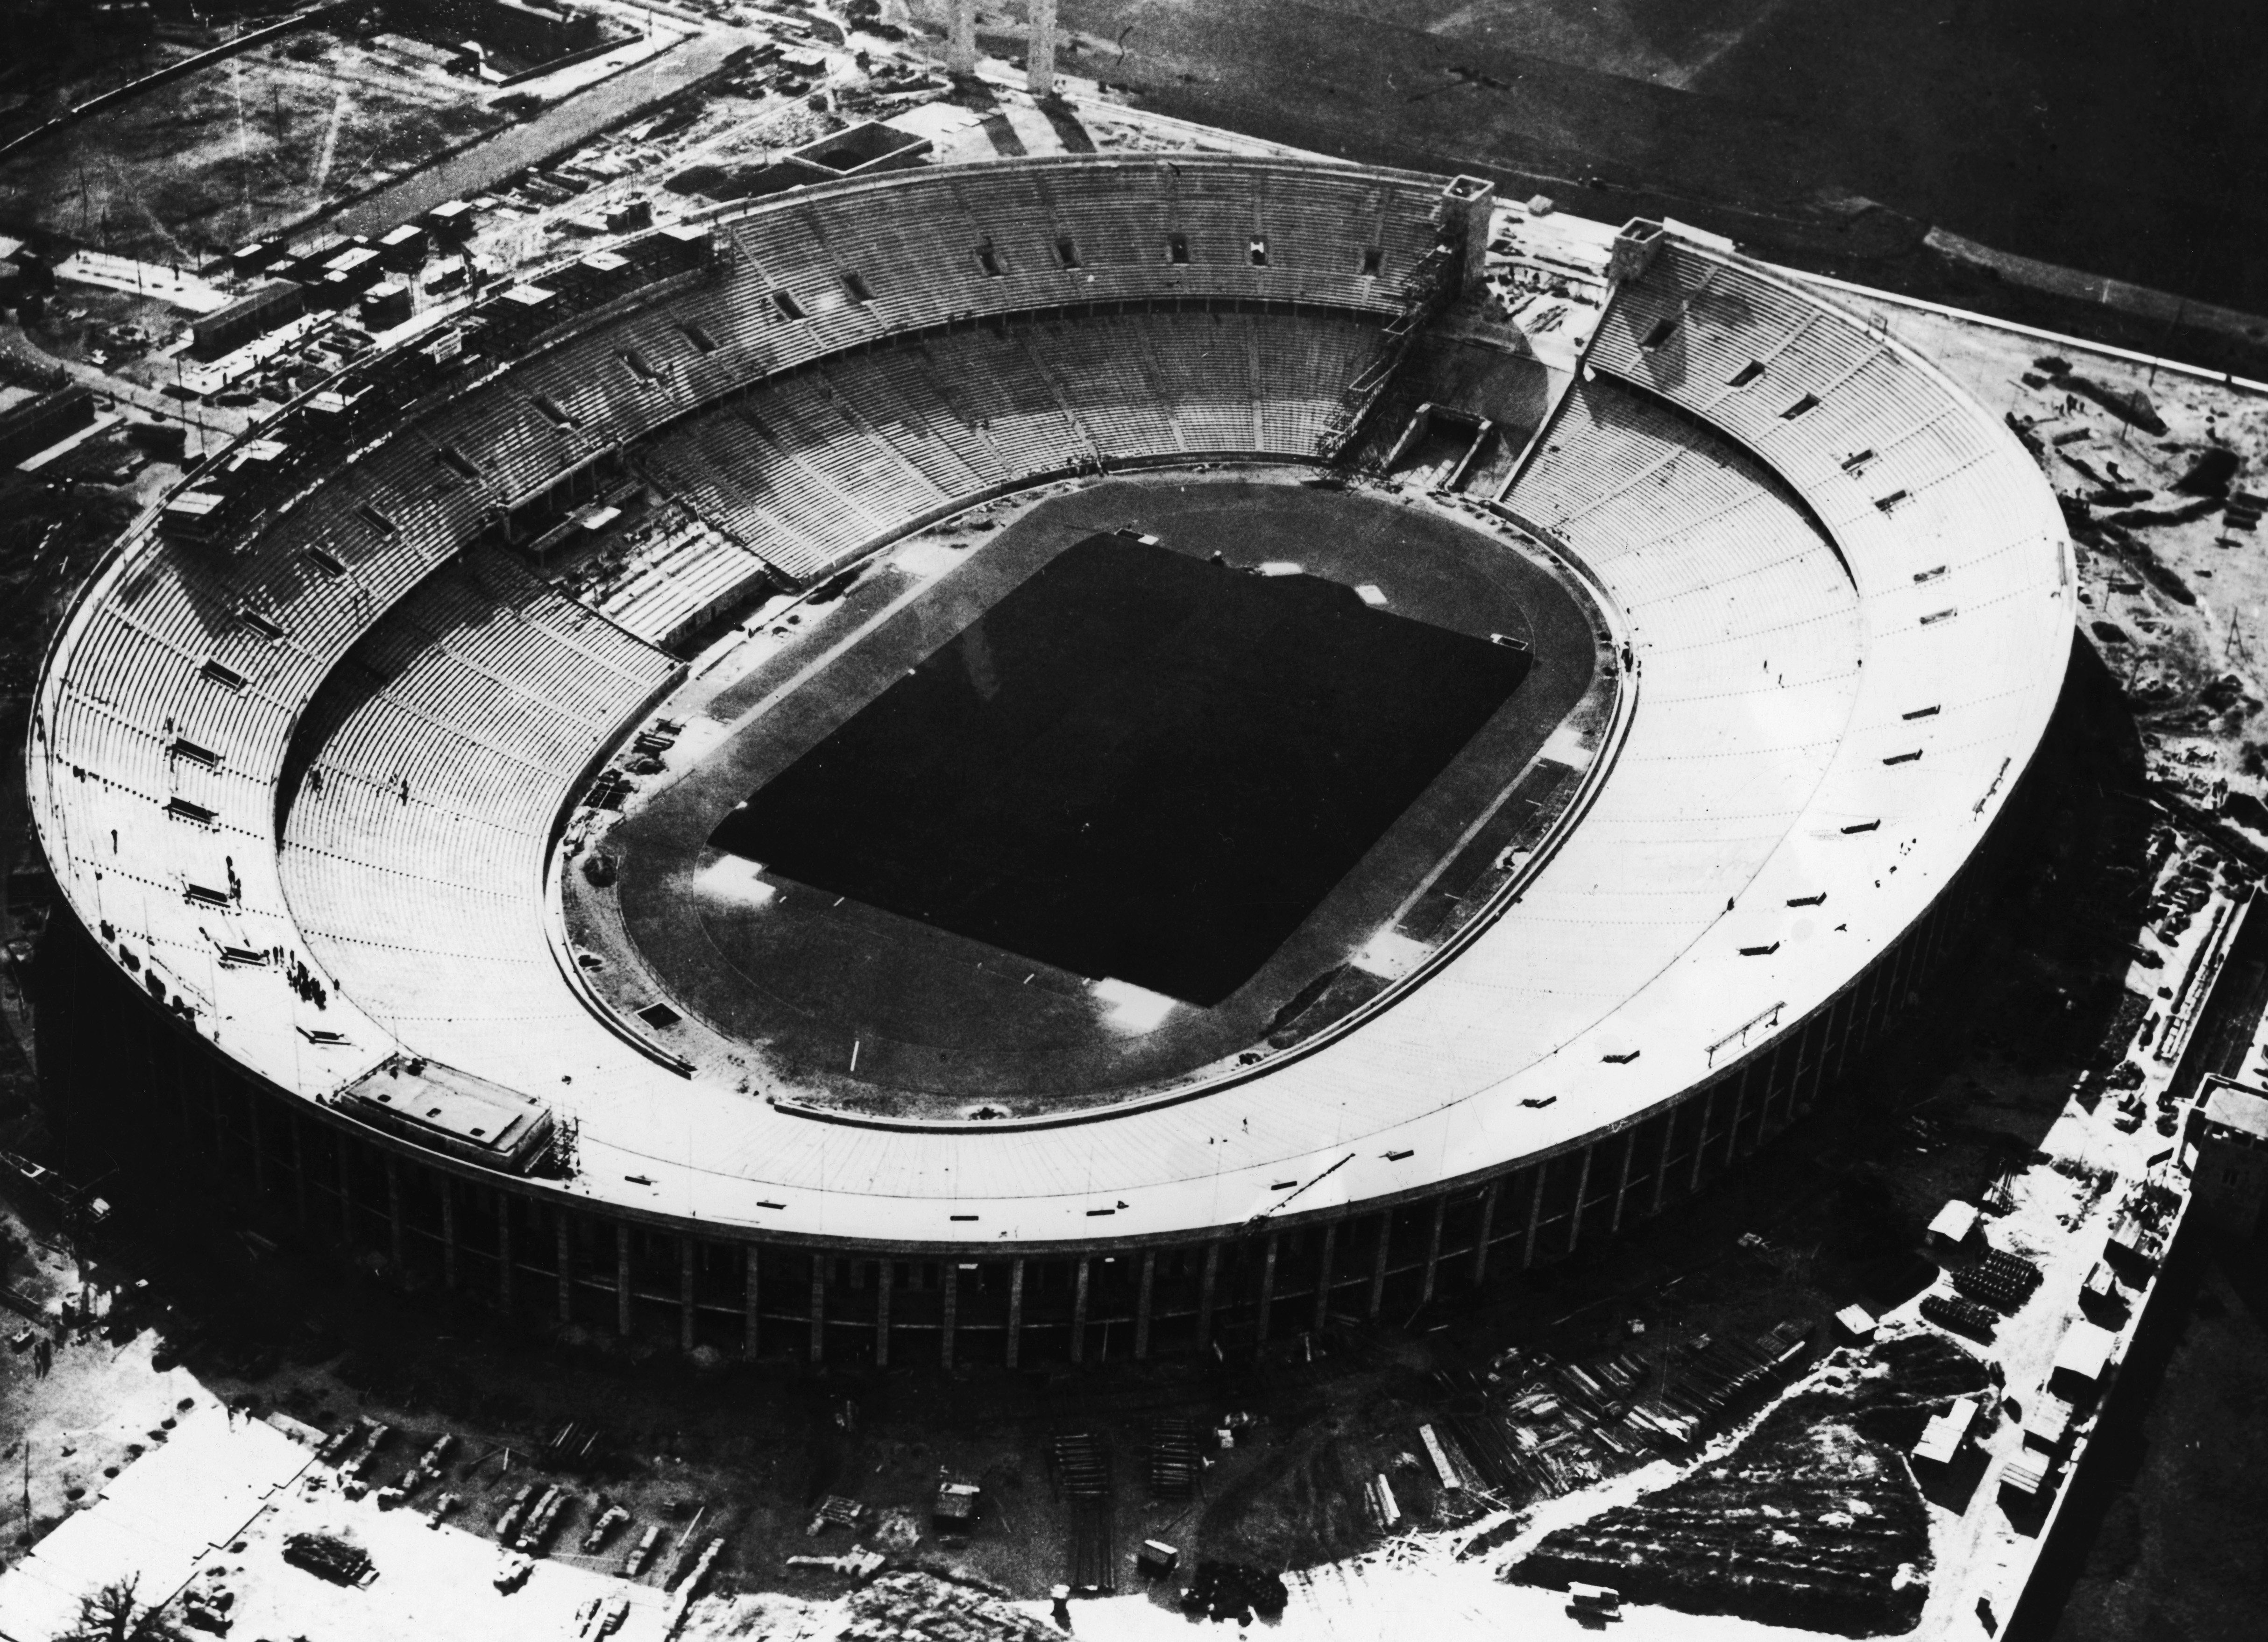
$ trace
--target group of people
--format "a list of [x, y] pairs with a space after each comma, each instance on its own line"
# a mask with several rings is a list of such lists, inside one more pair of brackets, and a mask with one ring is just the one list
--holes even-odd
[[320, 980], [295, 955], [290, 959], [285, 973], [289, 983], [297, 995], [306, 1001], [311, 1002], [320, 1010], [328, 1007], [328, 990]]

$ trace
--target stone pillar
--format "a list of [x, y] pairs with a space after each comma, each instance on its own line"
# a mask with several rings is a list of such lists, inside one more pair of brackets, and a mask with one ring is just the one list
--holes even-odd
[[558, 1321], [563, 1324], [572, 1322], [573, 1260], [571, 1226], [568, 1212], [563, 1209], [555, 1209], [556, 1244], [556, 1270]]
[[500, 1189], [496, 1195], [497, 1242], [498, 1253], [498, 1298], [500, 1309], [508, 1314], [513, 1303], [514, 1263], [512, 1234], [512, 1195]]
[[1020, 1255], [1012, 1261], [1008, 1322], [1005, 1356], [1006, 1366], [1011, 1368], [1018, 1367], [1020, 1361], [1025, 1261]]
[[1660, 1152], [1656, 1169], [1650, 1213], [1659, 1214], [1662, 1207], [1674, 1144], [1675, 1127], [1682, 1107], [1673, 1105], [1663, 1116], [1663, 1129], [1660, 1139]]
[[814, 1362], [822, 1361], [824, 1354], [825, 1295], [827, 1257], [823, 1251], [813, 1252], [809, 1310], [809, 1358]]
[[1660, 249], [1665, 232], [1660, 224], [1633, 221], [1620, 232], [1610, 254], [1609, 280], [1618, 284], [1641, 279], [1651, 267]]
[[1634, 1124], [1625, 1131], [1625, 1146], [1617, 1183], [1609, 1233], [1610, 1238], [1617, 1234], [1623, 1221], [1625, 1202], [1630, 1185], [1636, 1147], [1638, 1125]]
[[977, 57], [975, 0], [950, 0], [948, 10], [946, 65], [949, 72], [955, 75], [967, 75], [975, 72]]
[[247, 1120], [255, 1197], [264, 1211], [269, 1193], [269, 1180], [265, 1144], [259, 1105], [256, 1098], [247, 1090], [244, 1099]]
[[1148, 1354], [1156, 1259], [1155, 1249], [1148, 1249], [1143, 1255], [1139, 1277], [1134, 1348], [1134, 1356], [1137, 1360], [1145, 1360]]
[[1578, 1244], [1589, 1182], [1592, 1174], [1597, 1145], [1595, 1141], [1586, 1146], [1583, 1152], [1577, 1188], [1571, 1212], [1566, 1249], [1572, 1255]]
[[1718, 1086], [1712, 1085], [1703, 1097], [1694, 1146], [1692, 1164], [1688, 1191], [1698, 1191], [1708, 1138], [1707, 1127], [1713, 1112]]
[[444, 1285], [446, 1290], [453, 1292], [459, 1285], [459, 1260], [456, 1186], [453, 1177], [445, 1174], [438, 1177], [440, 1203], [443, 1248]]
[[1084, 1345], [1088, 1311], [1091, 1261], [1083, 1255], [1078, 1262], [1076, 1269], [1074, 1303], [1070, 1348], [1071, 1360], [1076, 1364], [1084, 1362]]
[[877, 1368], [887, 1367], [888, 1363], [890, 1315], [894, 1283], [894, 1262], [886, 1257], [877, 1261], [878, 1283], [875, 1334], [875, 1362]]
[[1211, 1323], [1220, 1249], [1220, 1243], [1214, 1241], [1207, 1244], [1202, 1273], [1197, 1327], [1197, 1346], [1201, 1351], [1211, 1344]]
[[759, 1354], [761, 1341], [761, 1248], [755, 1244], [744, 1245], [744, 1356], [753, 1361]]
[[1534, 1263], [1547, 1181], [1549, 1160], [1534, 1165], [1530, 1202], [1521, 1254], [1521, 1269], [1528, 1270]]
[[311, 1217], [306, 1140], [306, 1123], [294, 1114], [290, 1119], [293, 1156], [295, 1213], [298, 1226], [303, 1233], [308, 1229]]
[[1490, 1182], [1483, 1195], [1478, 1234], [1475, 1249], [1472, 1270], [1472, 1284], [1476, 1288], [1484, 1282], [1490, 1240], [1492, 1232], [1494, 1214], [1502, 1184], [1500, 1178]]
[[949, 1260], [944, 1263], [943, 1319], [941, 1331], [941, 1366], [947, 1370], [954, 1368], [956, 1342], [958, 1293], [958, 1263]]
[[680, 1237], [680, 1321], [681, 1351], [688, 1352], [693, 1351], [696, 1341], [696, 1252], [694, 1240], [689, 1237]]
[[406, 1269], [406, 1233], [400, 1164], [398, 1159], [388, 1152], [384, 1164], [387, 1197], [390, 1257], [397, 1273]]
[[1319, 1266], [1313, 1326], [1314, 1331], [1322, 1332], [1328, 1325], [1329, 1299], [1332, 1292], [1337, 1221], [1325, 1225]]
[[1426, 1255], [1424, 1269], [1420, 1305], [1429, 1304], [1435, 1293], [1440, 1246], [1448, 1197], [1446, 1192], [1436, 1197], [1429, 1227]]
[[1497, 188], [1491, 180], [1469, 175], [1459, 175], [1444, 190], [1442, 203], [1444, 226], [1454, 228], [1463, 248], [1460, 277], [1460, 296], [1469, 297], [1486, 289], [1486, 251], [1491, 233]]
[[1256, 1341], [1264, 1344], [1269, 1336], [1279, 1241], [1278, 1234], [1271, 1230], [1264, 1238], [1263, 1272], [1256, 1322]]
[[1392, 1229], [1392, 1210], [1381, 1211], [1375, 1256], [1367, 1300], [1366, 1315], [1373, 1321], [1381, 1314], [1388, 1270]]
[[632, 1312], [631, 1232], [627, 1223], [618, 1223], [616, 1228], [616, 1261], [615, 1285], [618, 1334], [625, 1338], [632, 1333]]
[[1027, 50], [1027, 90], [1034, 97], [1046, 97], [1054, 93], [1057, 0], [1031, 0], [1031, 23]]
[[1889, 974], [1902, 955], [1902, 949], [1894, 947], [1891, 952], [1877, 959], [1868, 974], [1865, 986], [1866, 997], [1859, 1020], [1855, 1023], [1854, 1047], [1862, 1051], [1871, 1045], [1881, 1025], [1883, 1000], [1889, 989]]
[[1792, 1092], [1790, 1115], [1791, 1119], [1798, 1111], [1808, 1112], [1815, 1108], [1825, 1078], [1828, 1055], [1832, 1045], [1832, 1025], [1833, 1007], [1830, 1006], [1816, 1012], [1815, 1020], [1819, 1029], [1819, 1039], [1811, 1055], [1809, 1087], [1798, 1101]]

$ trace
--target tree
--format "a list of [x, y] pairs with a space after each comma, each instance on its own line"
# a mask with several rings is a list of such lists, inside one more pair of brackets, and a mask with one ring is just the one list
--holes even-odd
[[75, 1625], [57, 1638], [55, 1642], [185, 1642], [177, 1627], [160, 1617], [158, 1607], [141, 1608], [136, 1595], [138, 1575], [109, 1583], [79, 1600], [79, 1616]]

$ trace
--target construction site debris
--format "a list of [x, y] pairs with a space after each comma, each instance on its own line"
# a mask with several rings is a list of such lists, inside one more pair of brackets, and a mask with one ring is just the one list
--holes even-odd
[[1116, 1590], [1116, 1561], [1109, 1449], [1106, 1434], [1091, 1429], [1057, 1436], [1052, 1448], [1055, 1480], [1066, 1502], [1068, 1583], [1079, 1591], [1110, 1593]]
[[[1062, 1642], [1063, 1631], [985, 1592], [917, 1571], [882, 1572], [843, 1595], [841, 1630], [828, 1631], [850, 1642]], [[770, 1598], [752, 1594], [713, 1598], [701, 1607], [688, 1632], [704, 1638], [806, 1634], [800, 1624], [785, 1631], [777, 1629]]]
[[2004, 1462], [1999, 1476], [2004, 1489], [2029, 1498], [2039, 1493], [2054, 1462], [2052, 1456], [2028, 1447]]
[[1602, 1618], [1620, 1618], [1620, 1593], [1612, 1587], [1572, 1581], [1568, 1587], [1570, 1611]]
[[1800, 1367], [1809, 1353], [1808, 1325], [1792, 1320], [1752, 1340], [1699, 1336], [1661, 1347], [1632, 1346], [1579, 1363], [1563, 1362], [1546, 1353], [1513, 1349], [1498, 1356], [1476, 1394], [1452, 1403], [1440, 1421], [1473, 1476], [1490, 1496], [1509, 1506], [1562, 1495], [1657, 1456], [1681, 1458], [1716, 1431], [1759, 1404]]
[[614, 1531], [630, 1521], [629, 1513], [619, 1506], [608, 1506], [597, 1517], [583, 1540], [582, 1548], [585, 1553], [597, 1552]]
[[1381, 1471], [1366, 1488], [1366, 1502], [1375, 1528], [1381, 1532], [1390, 1531], [1401, 1523], [1403, 1513], [1386, 1475]]
[[932, 1502], [932, 1522], [941, 1531], [965, 1532], [973, 1526], [980, 1506], [982, 1491], [979, 1485], [964, 1482], [942, 1482]]
[[674, 1638], [682, 1627], [695, 1602], [698, 1599], [724, 1548], [724, 1539], [713, 1536], [708, 1541], [673, 1597], [664, 1616], [663, 1633], [665, 1638]]
[[1986, 1344], [1992, 1341], [1997, 1329], [1998, 1314], [1988, 1307], [1962, 1297], [1934, 1292], [1923, 1297], [1918, 1307], [1921, 1316], [1946, 1329]]
[[1248, 1624], [1255, 1615], [1272, 1620], [1281, 1615], [1288, 1600], [1285, 1586], [1278, 1576], [1243, 1564], [1200, 1561], [1191, 1581], [1181, 1598], [1183, 1610], [1217, 1620], [1232, 1620], [1240, 1624]]
[[1964, 1297], [1988, 1304], [2003, 1314], [2013, 1314], [2029, 1300], [2042, 1280], [2042, 1272], [2035, 1263], [2010, 1252], [1995, 1250], [1972, 1264], [1956, 1270], [1950, 1274], [1954, 1287]]
[[1927, 1227], [1927, 1235], [1933, 1245], [1948, 1248], [1956, 1248], [1965, 1243], [1972, 1234], [1977, 1223], [1978, 1212], [1975, 1206], [1959, 1198], [1947, 1202]]
[[1942, 1412], [1933, 1415], [1911, 1451], [1913, 1458], [1940, 1465], [1950, 1464], [1956, 1456], [1981, 1406], [1977, 1398], [1955, 1397]]
[[508, 1502], [496, 1521], [496, 1535], [500, 1543], [509, 1543], [534, 1495], [533, 1484], [519, 1488]]
[[1700, 1614], [1727, 1614], [1764, 1623], [1858, 1635], [1908, 1630], [1918, 1620], [1928, 1582], [1914, 1576], [1930, 1565], [1927, 1507], [1901, 1458], [1925, 1412], [1985, 1388], [1984, 1365], [1940, 1336], [1917, 1335], [1837, 1352], [1813, 1383], [1777, 1407], [1724, 1459], [1637, 1501], [1547, 1535], [1507, 1577], [1554, 1587], [1612, 1572], [1621, 1591], [1638, 1600]]
[[828, 1495], [823, 1497], [806, 1528], [806, 1536], [815, 1536], [828, 1525], [841, 1526], [857, 1530], [865, 1510], [859, 1501], [843, 1496]]
[[609, 1599], [595, 1596], [589, 1599], [578, 1611], [575, 1634], [579, 1642], [597, 1642], [620, 1630], [630, 1614], [627, 1598], [619, 1595]]
[[1463, 1476], [1449, 1457], [1443, 1442], [1432, 1425], [1420, 1425], [1419, 1434], [1440, 1484], [1445, 1491], [1458, 1491], [1464, 1488]]
[[1148, 1469], [1149, 1491], [1152, 1498], [1184, 1499], [1190, 1497], [1199, 1464], [1193, 1422], [1185, 1417], [1160, 1417], [1151, 1423]]
[[366, 1586], [376, 1575], [371, 1559], [362, 1548], [335, 1535], [320, 1533], [298, 1533], [286, 1537], [283, 1555], [284, 1562], [341, 1586]]
[[662, 1530], [659, 1524], [647, 1527], [641, 1537], [626, 1556], [622, 1572], [624, 1578], [635, 1579], [640, 1576], [650, 1563], [657, 1549]]
[[541, 1553], [572, 1502], [572, 1497], [556, 1486], [546, 1491], [527, 1519], [526, 1525], [512, 1543], [515, 1550], [523, 1552]]
[[862, 1579], [870, 1576], [884, 1565], [886, 1559], [880, 1552], [856, 1550], [836, 1556], [793, 1555], [784, 1559], [788, 1567], [820, 1570]]

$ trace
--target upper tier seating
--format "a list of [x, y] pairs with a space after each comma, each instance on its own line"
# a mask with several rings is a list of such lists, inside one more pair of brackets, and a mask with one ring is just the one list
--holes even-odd
[[1230, 313], [1130, 313], [1057, 320], [961, 332], [842, 357], [664, 431], [640, 453], [650, 475], [718, 532], [772, 567], [784, 582], [809, 583], [920, 519], [1011, 482], [1109, 463], [1237, 451], [1306, 457], [1351, 378], [1377, 344], [1374, 326], [1333, 316]]
[[[653, 667], [622, 664], [600, 680], [603, 688], [555, 705], [563, 657], [512, 647], [522, 612], [564, 607], [556, 600], [479, 589], [453, 570], [436, 576], [363, 641], [326, 684], [298, 740], [311, 775], [294, 774], [284, 842], [284, 880], [314, 955], [378, 1019], [409, 1028], [424, 1052], [469, 1069], [488, 1056], [528, 1057], [531, 1030], [557, 1035], [573, 998], [544, 964], [537, 896], [528, 894], [562, 792], [610, 727], [646, 699]], [[1261, 438], [1265, 428], [1315, 425], [1374, 343], [1374, 327], [1324, 314], [1120, 315], [932, 337], [918, 346], [858, 353], [788, 377], [666, 431], [642, 458], [700, 517], [774, 560], [784, 574], [816, 577], [954, 498], [928, 473], [947, 474], [939, 453], [992, 449], [937, 386], [989, 381], [993, 425], [1007, 451], [1048, 451], [1009, 428], [1011, 395], [1021, 395], [1035, 425], [1092, 431], [1095, 451], [1115, 460], [1179, 453], [1174, 416], [1186, 401], [1218, 408], [1242, 391], [1241, 417], [1248, 452], [1304, 456], [1306, 443], [1278, 453]], [[669, 533], [687, 556], [671, 562], [696, 581], [728, 557], [745, 571], [748, 552], [697, 524]], [[850, 407], [887, 403], [900, 388], [914, 389], [894, 419], [867, 420]], [[485, 551], [473, 560], [493, 587], [510, 567]], [[1188, 401], [1151, 399], [1167, 383], [1197, 386]], [[385, 942], [370, 940], [371, 919], [395, 908]], [[1099, 367], [1142, 354], [1152, 372]], [[904, 429], [926, 467], [891, 437]], [[1280, 362], [1264, 381], [1255, 367], [1263, 357]]]
[[[543, 921], [545, 847], [580, 773], [673, 675], [671, 659], [600, 615], [534, 585], [482, 537], [580, 464], [627, 452], [698, 519], [621, 608], [647, 635], [756, 573], [806, 585], [925, 517], [1029, 477], [1110, 461], [1312, 452], [1432, 243], [1438, 181], [1312, 165], [1183, 158], [947, 167], [787, 196], [714, 218], [709, 261], [541, 325], [468, 324], [462, 360], [356, 367], [379, 409], [295, 410], [265, 431], [320, 442], [202, 543], [137, 530], [76, 602], [43, 670], [32, 724], [30, 799], [63, 895], [125, 968], [258, 1075], [312, 1098], [404, 1051], [537, 1092], [578, 1119], [587, 1182], [652, 1181], [655, 1211], [804, 1235], [946, 1239], [936, 1154], [902, 1137], [800, 1121], [712, 1080], [678, 1081], [592, 1018], [559, 968]], [[1659, 1108], [1762, 1035], [1814, 1010], [1919, 919], [1965, 860], [2045, 725], [2071, 637], [2067, 567], [2053, 501], [2007, 431], [1911, 353], [1779, 275], [1672, 240], [1603, 316], [1587, 381], [1564, 401], [1507, 504], [1572, 550], [1614, 627], [1627, 728], [1583, 822], [1508, 916], [1363, 1030], [1238, 1085], [1239, 1142], [1266, 1172], [1336, 1168], [1347, 1202], [1423, 1189]], [[1008, 1206], [984, 1236], [1077, 1237], [1106, 1174], [1144, 1232], [1210, 1227], [1271, 1202], [1270, 1173], [1220, 1165], [1212, 1102], [1189, 1100], [1113, 1121], [1107, 1147], [1067, 1130], [953, 1152], [950, 1193]], [[309, 954], [315, 986], [285, 978]]]
[[[999, 380], [977, 379], [957, 356], [941, 377], [917, 346], [856, 363], [840, 350], [983, 314], [1159, 298], [1256, 298], [1386, 314], [1432, 240], [1437, 183], [1421, 177], [1187, 158], [1164, 160], [1084, 159], [924, 171], [724, 211], [702, 232], [666, 231], [624, 246], [622, 262], [583, 256], [530, 281], [557, 298], [490, 298], [456, 328], [357, 364], [261, 431], [283, 453], [245, 464], [233, 453], [184, 485], [217, 484], [230, 500], [193, 539], [143, 528], [124, 542], [80, 599], [56, 644], [36, 711], [34, 801], [79, 916], [166, 961], [166, 983], [208, 1033], [229, 1017], [231, 1052], [289, 1087], [326, 1086], [340, 1068], [383, 1057], [387, 1035], [338, 999], [318, 1026], [276, 970], [205, 974], [215, 946], [298, 950], [274, 866], [278, 782], [294, 724], [357, 638], [500, 517], [578, 468], [780, 370], [832, 357], [763, 421], [711, 416], [694, 439], [739, 473], [757, 475], [709, 520], [755, 549], [773, 573], [796, 579], [825, 569], [917, 508], [997, 486], [1096, 448], [1051, 394], [1024, 338], [931, 343], [983, 350]], [[640, 595], [642, 630], [659, 632], [751, 571], [743, 549], [709, 536], [688, 541], [677, 589]], [[1226, 200], [1267, 231], [1274, 251], [1264, 270], [1211, 227]], [[184, 895], [235, 873], [226, 913]], [[1116, 214], [1146, 226], [1116, 247], [1097, 225]], [[1313, 412], [1287, 396], [1275, 416], [1287, 434]], [[126, 906], [107, 885], [164, 886]], [[1167, 234], [1194, 247], [1186, 264], [1168, 258]], [[1073, 268], [1058, 246], [1086, 238]]]
[[1643, 278], [1622, 290], [1594, 338], [1592, 363], [1688, 409], [1756, 451], [1792, 484], [1843, 545], [1859, 585], [1871, 594], [1908, 585], [1916, 573], [1943, 566], [1966, 603], [1998, 593], [2021, 559], [2056, 523], [2042, 516], [2029, 463], [2011, 464], [2014, 439], [1977, 422], [1970, 407], [1931, 368], [1856, 319], [1791, 289], [1770, 273], [1670, 239]]
[[526, 957], [542, 952], [541, 878], [558, 794], [586, 769], [619, 723], [675, 674], [675, 664], [588, 611], [557, 596], [493, 550], [482, 549], [427, 581], [357, 646], [326, 683], [303, 735], [308, 756], [295, 763], [281, 874], [295, 915], [319, 963], [391, 1030], [438, 1015], [496, 1006], [502, 988], [526, 988]]

